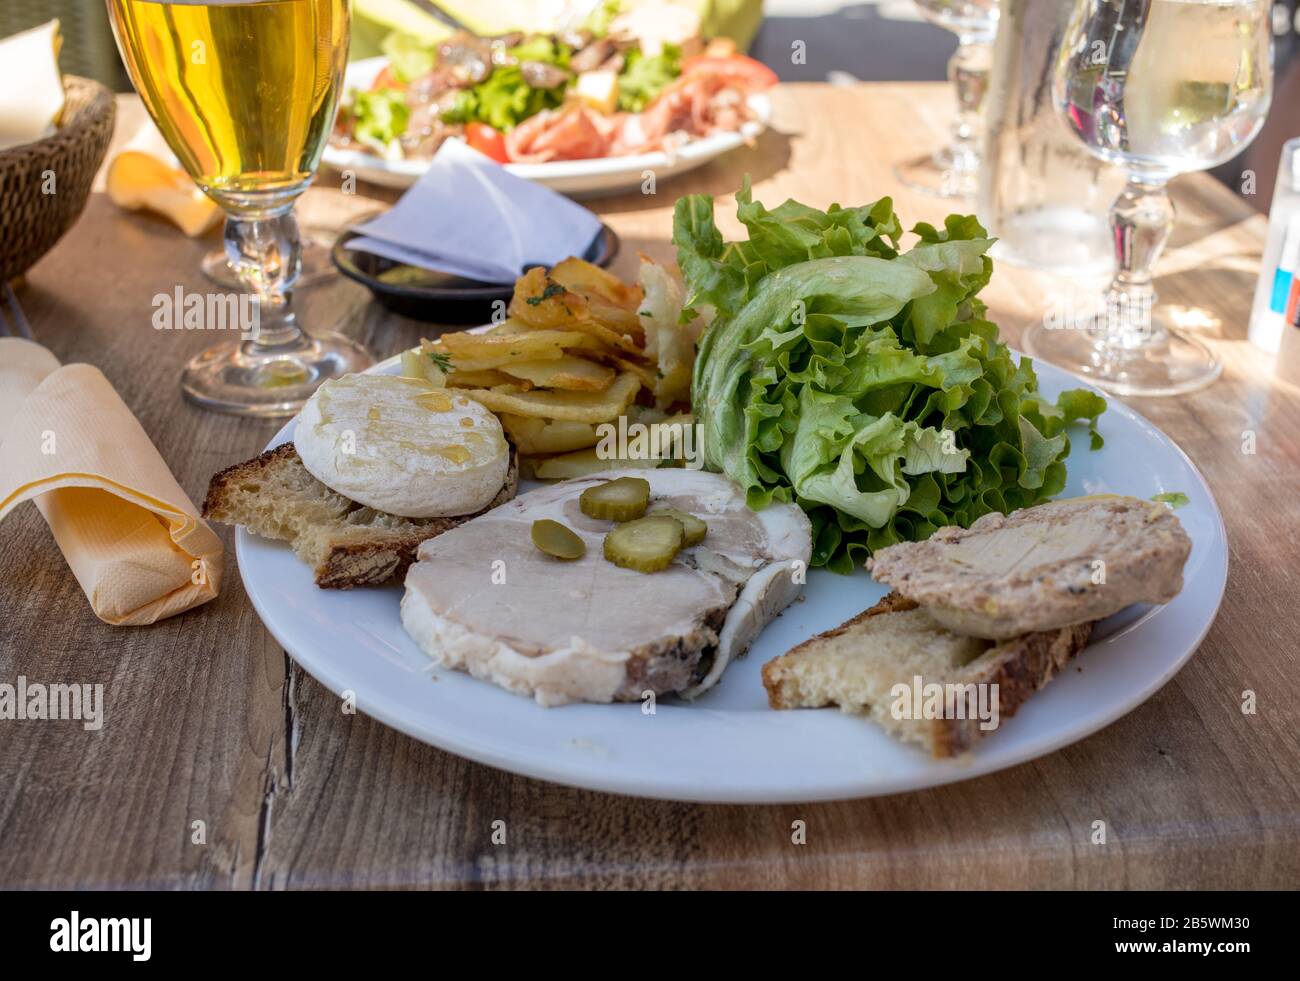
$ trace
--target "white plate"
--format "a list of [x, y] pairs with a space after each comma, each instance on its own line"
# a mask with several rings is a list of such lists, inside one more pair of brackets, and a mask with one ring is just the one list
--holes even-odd
[[[461, 673], [434, 667], [402, 630], [399, 620], [400, 587], [332, 591], [315, 588], [311, 572], [286, 546], [237, 530], [236, 552], [246, 591], [271, 633], [303, 668], [334, 693], [354, 692], [358, 709], [419, 740], [476, 761], [532, 777], [598, 790], [674, 800], [767, 803], [855, 798], [919, 789], [982, 775], [1035, 758], [1086, 737], [1136, 707], [1166, 683], [1196, 650], [1216, 615], [1226, 582], [1227, 550], [1223, 523], [1211, 492], [1195, 467], [1168, 436], [1113, 398], [1101, 422], [1107, 445], [1094, 453], [1082, 432], [1072, 439], [1067, 496], [1115, 491], [1145, 498], [1161, 492], [1184, 491], [1191, 502], [1177, 512], [1193, 543], [1182, 593], [1166, 607], [1130, 609], [1098, 625], [1092, 645], [1065, 671], [962, 761], [936, 761], [921, 750], [894, 740], [873, 723], [832, 710], [769, 710], [759, 671], [766, 661], [873, 604], [885, 592], [863, 571], [847, 578], [819, 570], [810, 573], [804, 596], [768, 627], [746, 657], [730, 665], [719, 686], [692, 704], [663, 700], [651, 716], [637, 703], [546, 708]], [[1082, 381], [1042, 362], [1036, 365], [1042, 390], [1050, 397]], [[396, 357], [371, 370], [396, 374]], [[293, 421], [269, 445], [291, 439]]]
[[[690, 141], [672, 154], [657, 152], [618, 157], [530, 164], [505, 164], [508, 172], [574, 197], [592, 197], [617, 193], [640, 187], [648, 170], [654, 173], [656, 183], [693, 169], [757, 137], [764, 129], [771, 116], [771, 102], [766, 94], [754, 94], [748, 101], [757, 118], [743, 125], [739, 132], [717, 134]], [[375, 154], [326, 146], [322, 160], [336, 170], [353, 172], [361, 179], [383, 186], [403, 188], [412, 185], [426, 170], [429, 162], [417, 160], [386, 160]], [[345, 99], [352, 89], [367, 89], [388, 59], [382, 56], [350, 63], [345, 76]]]

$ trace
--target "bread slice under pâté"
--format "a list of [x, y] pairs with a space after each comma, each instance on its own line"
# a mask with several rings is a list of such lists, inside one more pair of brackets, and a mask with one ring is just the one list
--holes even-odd
[[918, 675], [924, 684], [998, 684], [998, 721], [1008, 718], [1087, 644], [1093, 623], [1077, 624], [997, 642], [959, 635], [947, 630], [914, 602], [892, 592], [874, 606], [836, 628], [818, 635], [763, 665], [762, 676], [771, 707], [781, 709], [838, 706], [845, 712], [866, 714], [893, 735], [924, 746], [935, 757], [953, 757], [969, 751], [984, 733], [977, 718], [895, 718], [891, 711], [895, 684], [911, 686]]

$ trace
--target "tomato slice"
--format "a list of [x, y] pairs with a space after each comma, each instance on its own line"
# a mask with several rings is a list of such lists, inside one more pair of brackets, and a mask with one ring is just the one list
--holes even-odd
[[371, 91], [377, 91], [383, 89], [394, 89], [403, 90], [407, 89], [407, 84], [398, 79], [392, 65], [388, 64], [377, 74], [371, 86]]
[[469, 146], [500, 163], [505, 163], [509, 162], [504, 135], [492, 126], [478, 122], [471, 122], [466, 125], [465, 136]]
[[686, 59], [682, 64], [682, 77], [698, 74], [719, 74], [734, 77], [743, 84], [754, 89], [767, 89], [778, 83], [778, 76], [771, 68], [756, 60], [740, 54], [726, 56], [717, 56], [701, 55]]

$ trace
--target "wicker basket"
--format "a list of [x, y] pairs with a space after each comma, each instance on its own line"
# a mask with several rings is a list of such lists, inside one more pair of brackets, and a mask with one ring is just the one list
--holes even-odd
[[[99, 82], [76, 76], [65, 76], [66, 101], [62, 121], [56, 132], [41, 140], [0, 151], [0, 284], [19, 276], [32, 266], [71, 228], [85, 207], [95, 175], [107, 151], [114, 127], [116, 104], [111, 92]], [[54, 193], [49, 193], [51, 174]]]

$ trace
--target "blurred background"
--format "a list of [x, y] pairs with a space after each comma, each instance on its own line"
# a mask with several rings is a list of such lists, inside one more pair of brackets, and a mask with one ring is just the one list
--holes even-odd
[[[941, 80], [947, 77], [947, 63], [957, 45], [955, 34], [922, 20], [912, 0], [870, 0], [847, 3], [827, 0], [696, 0], [717, 32], [730, 34], [748, 46], [750, 54], [775, 70], [782, 81], [852, 84], [856, 81]], [[1245, 197], [1257, 209], [1267, 212], [1282, 144], [1300, 132], [1300, 0], [1277, 0], [1273, 9], [1276, 74], [1272, 110], [1263, 130], [1243, 155], [1211, 173], [1239, 194], [1245, 170], [1254, 171], [1258, 192]], [[109, 28], [104, 4], [96, 0], [1, 0], [0, 5], [0, 38], [58, 16], [65, 40], [60, 62], [65, 72], [97, 78], [118, 92], [131, 90]], [[379, 37], [413, 17], [432, 16], [454, 26], [479, 18], [500, 23], [504, 29], [515, 15], [525, 25], [563, 5], [557, 0], [354, 0], [354, 58], [375, 54]], [[791, 58], [800, 41], [807, 58]], [[1072, 0], [1041, 0], [1068, 4]]]

